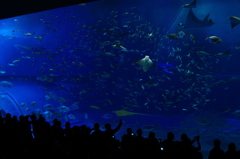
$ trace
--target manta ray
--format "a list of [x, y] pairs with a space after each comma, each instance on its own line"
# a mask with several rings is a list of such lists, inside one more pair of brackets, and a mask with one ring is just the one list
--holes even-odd
[[152, 61], [147, 54], [144, 58], [136, 62], [138, 64], [142, 67], [143, 71], [146, 72], [154, 65]]
[[157, 67], [164, 71], [165, 72], [172, 74], [173, 74], [172, 72], [167, 69], [171, 69], [175, 67], [174, 65], [167, 63], [153, 63], [149, 56], [147, 54], [145, 57], [135, 63], [139, 64], [142, 68], [144, 72], [147, 72], [150, 68], [154, 67]]
[[190, 8], [187, 16], [186, 22], [184, 24], [184, 28], [195, 28], [208, 27], [213, 25], [214, 23], [210, 18], [209, 20], [209, 15], [211, 14], [207, 14], [203, 20], [201, 20], [198, 18], [197, 18], [192, 9], [193, 8]]
[[231, 16], [229, 17], [231, 24], [231, 28], [233, 29], [236, 25], [240, 24], [240, 18], [239, 17]]

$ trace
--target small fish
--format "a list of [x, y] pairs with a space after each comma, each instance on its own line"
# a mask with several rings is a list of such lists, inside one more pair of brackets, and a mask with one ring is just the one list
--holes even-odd
[[35, 32], [31, 33], [24, 33], [24, 35], [30, 36], [35, 34]]
[[145, 86], [150, 87], [155, 87], [159, 85], [158, 83], [154, 83], [152, 79], [151, 79], [146, 83], [144, 84]]
[[209, 36], [211, 37], [207, 37], [206, 40], [209, 40], [210, 43], [222, 43], [222, 41], [219, 37], [215, 36]]
[[179, 38], [178, 34], [173, 33], [169, 34], [168, 34], [165, 36], [171, 40], [175, 40], [179, 39]]
[[202, 55], [210, 55], [210, 54], [204, 51], [197, 51], [197, 54]]
[[107, 46], [112, 44], [114, 42], [106, 41], [102, 41], [104, 42], [100, 42], [98, 43], [102, 46]]
[[31, 102], [30, 105], [34, 107], [38, 106], [38, 103], [35, 101]]
[[80, 109], [79, 108], [79, 102], [74, 102], [69, 108], [72, 110]]
[[35, 115], [40, 115], [42, 112], [42, 110], [40, 109], [36, 109], [31, 113]]
[[62, 103], [66, 103], [67, 101], [67, 100], [61, 97], [57, 97], [57, 101], [61, 102]]
[[85, 6], [87, 4], [85, 3], [80, 3], [77, 5]]
[[233, 114], [237, 116], [237, 117], [240, 116], [240, 110], [237, 110], [232, 113]]
[[[56, 114], [54, 118], [59, 120], [63, 119], [63, 116], [61, 114], [57, 114], [57, 116]], [[65, 118], [67, 121], [66, 117]]]
[[66, 106], [61, 106], [57, 108], [60, 110], [58, 111], [65, 112], [69, 112], [71, 110]]
[[53, 78], [51, 78], [45, 75], [41, 76], [37, 76], [36, 80], [44, 82], [52, 82], [53, 80]]
[[28, 59], [35, 58], [33, 56], [22, 56], [23, 59]]
[[223, 113], [226, 113], [230, 111], [230, 110], [233, 108], [229, 107], [227, 108], [226, 108], [220, 111]]
[[197, 0], [194, 0], [194, 1], [188, 4], [185, 4], [181, 6], [184, 8], [197, 8], [196, 4]]
[[43, 115], [46, 115], [48, 117], [52, 115], [53, 113], [52, 112], [47, 110], [48, 111], [43, 112]]
[[36, 36], [34, 38], [39, 40], [40, 41], [44, 40], [43, 39], [43, 37], [41, 36]]
[[55, 109], [55, 106], [51, 104], [46, 104], [43, 106], [46, 110]]
[[155, 131], [157, 129], [156, 126], [146, 125], [142, 127], [142, 130], [147, 131]]
[[47, 95], [45, 95], [45, 99], [48, 100], [52, 100], [53, 98], [51, 96]]
[[128, 52], [128, 49], [123, 46], [120, 44], [115, 44], [111, 46], [114, 48], [119, 49], [123, 51]]
[[19, 104], [19, 106], [23, 107], [21, 108], [26, 108], [26, 104], [22, 102], [22, 103]]
[[25, 110], [26, 112], [30, 112], [30, 108], [27, 108], [26, 106]]
[[104, 114], [102, 117], [102, 118], [107, 120], [112, 118], [114, 116], [111, 114]]
[[90, 105], [90, 108], [95, 109], [100, 109], [100, 107], [92, 105], [91, 107]]
[[104, 55], [109, 56], [114, 56], [116, 55], [110, 52], [105, 52]]
[[110, 78], [111, 76], [112, 75], [106, 72], [105, 72], [100, 76], [103, 78]]
[[13, 84], [11, 82], [7, 81], [1, 81], [0, 84], [0, 86], [4, 87], [8, 87], [9, 88], [13, 86]]
[[176, 25], [183, 26], [184, 26], [185, 22], [181, 22]]
[[180, 38], [184, 38], [185, 36], [185, 32], [181, 31], [178, 32], [178, 37]]
[[195, 40], [195, 37], [192, 35], [194, 34], [190, 34], [190, 39], [193, 43], [197, 42]]
[[7, 64], [10, 66], [15, 66], [15, 64], [9, 63]]
[[75, 120], [76, 118], [73, 114], [69, 114], [68, 117], [70, 120]]
[[224, 53], [220, 53], [214, 55], [216, 56], [223, 56], [221, 55], [229, 56], [233, 56], [230, 54], [230, 50], [225, 51]]
[[14, 63], [21, 61], [22, 60], [18, 59], [13, 61], [11, 62]]

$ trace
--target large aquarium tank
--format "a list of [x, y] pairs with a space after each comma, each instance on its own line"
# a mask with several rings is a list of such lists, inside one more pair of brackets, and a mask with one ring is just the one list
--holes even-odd
[[0, 46], [1, 50], [0, 59], [0, 102], [1, 114], [10, 113], [17, 116], [21, 115], [42, 114], [50, 122], [55, 118], [63, 123], [68, 122], [79, 125], [86, 125], [91, 127], [97, 122], [103, 127], [105, 123], [110, 123], [114, 128], [122, 118], [123, 126], [117, 134], [119, 140], [129, 126], [135, 131], [141, 127], [144, 137], [151, 131], [156, 133], [157, 138], [165, 139], [167, 132], [172, 131], [178, 141], [182, 133], [188, 134], [190, 138], [201, 135], [202, 152], [206, 155], [213, 146], [213, 139], [217, 138], [222, 141], [222, 147], [225, 151], [228, 144], [233, 141], [239, 146], [240, 118], [240, 40], [240, 21], [239, 2], [235, 0], [226, 1], [222, 0], [161, 0], [139, 1], [102, 0], [93, 2], [79, 4], [0, 20]]

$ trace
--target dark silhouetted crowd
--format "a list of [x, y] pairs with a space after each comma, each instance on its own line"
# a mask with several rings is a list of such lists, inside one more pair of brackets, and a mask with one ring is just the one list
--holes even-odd
[[[192, 141], [186, 134], [181, 134], [181, 141], [175, 141], [173, 132], [169, 132], [165, 140], [157, 139], [154, 132], [150, 132], [146, 138], [142, 136], [142, 130], [138, 129], [135, 135], [131, 128], [127, 128], [126, 134], [123, 134], [121, 140], [115, 139], [115, 133], [122, 127], [122, 121], [120, 121], [116, 128], [112, 128], [110, 124], [105, 124], [105, 130], [101, 131], [99, 123], [95, 123], [91, 129], [85, 125], [77, 126], [73, 126], [67, 121], [63, 129], [60, 120], [54, 119], [52, 123], [47, 122], [43, 116], [36, 117], [35, 115], [20, 116], [19, 118], [7, 113], [5, 117], [0, 116], [0, 159], [11, 159], [15, 158], [34, 159], [45, 159], [49, 158], [64, 159], [142, 159], [202, 159], [200, 139], [200, 136], [196, 136]], [[225, 152], [220, 148], [221, 142], [217, 139], [213, 141], [214, 146], [209, 153], [208, 159], [235, 159], [240, 158], [239, 151], [236, 151], [236, 147], [234, 143], [230, 143], [227, 151]]]

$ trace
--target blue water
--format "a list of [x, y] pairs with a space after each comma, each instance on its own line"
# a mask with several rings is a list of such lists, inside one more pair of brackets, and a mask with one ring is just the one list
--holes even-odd
[[[64, 122], [69, 121], [75, 124], [85, 124], [91, 126], [97, 121], [101, 124], [110, 123], [117, 126], [119, 119], [123, 119], [124, 125], [119, 134], [124, 133], [127, 127], [131, 127], [135, 130], [142, 127], [146, 136], [149, 131], [155, 131], [159, 138], [164, 138], [167, 131], [172, 131], [178, 135], [185, 132], [192, 136], [199, 135], [206, 139], [202, 142], [207, 149], [211, 148], [213, 137], [223, 139], [225, 148], [229, 140], [235, 141], [239, 128], [240, 92], [239, 39], [240, 25], [232, 29], [228, 16], [240, 16], [238, 9], [239, 2], [232, 0], [230, 4], [223, 1], [215, 0], [211, 1], [203, 0], [197, 3], [197, 7], [192, 10], [201, 21], [208, 13], [215, 24], [209, 27], [199, 28], [184, 28], [178, 24], [186, 20], [189, 9], [180, 7], [190, 1], [185, 0], [177, 1], [173, 0], [163, 1], [152, 0], [147, 2], [135, 1], [128, 2], [103, 0], [96, 2], [62, 8], [6, 19], [0, 21], [0, 42], [1, 52], [0, 59], [1, 109], [14, 115], [27, 114], [43, 114], [50, 122], [54, 117]], [[144, 72], [141, 66], [136, 63], [147, 55], [151, 58], [152, 66], [148, 71]], [[187, 36], [172, 40], [165, 36], [172, 33], [177, 34], [182, 30]], [[222, 39], [222, 43], [211, 43], [205, 38], [214, 35]], [[231, 55], [224, 55], [216, 56], [216, 54], [223, 53], [229, 49]], [[228, 141], [222, 136], [230, 136]], [[191, 33], [194, 37], [194, 42], [190, 37]]]

